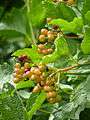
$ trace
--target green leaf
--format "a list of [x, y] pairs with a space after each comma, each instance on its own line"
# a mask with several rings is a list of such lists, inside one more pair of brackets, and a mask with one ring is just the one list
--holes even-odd
[[58, 19], [52, 20], [50, 24], [58, 25], [63, 32], [76, 33], [74, 34], [82, 33], [83, 26], [83, 22], [82, 18], [74, 18], [72, 22], [69, 22], [63, 19]]
[[9, 64], [5, 63], [1, 65], [0, 66], [0, 86], [1, 88], [3, 84], [7, 82], [10, 82], [12, 79], [12, 68]]
[[83, 42], [82, 40], [81, 48], [85, 55], [86, 54], [90, 54], [90, 28], [86, 28], [85, 30], [84, 37]]
[[84, 0], [82, 12], [84, 16], [89, 10], [90, 12], [90, 0]]
[[55, 116], [54, 120], [62, 120], [66, 119], [64, 120], [69, 119], [79, 120], [79, 116], [80, 112], [84, 110], [87, 106], [88, 101], [89, 99], [88, 100], [89, 96], [88, 96], [90, 93], [90, 74], [85, 81], [80, 84], [75, 88], [74, 87], [74, 92], [73, 90], [72, 94], [70, 98], [70, 102], [65, 104], [62, 104], [59, 109], [61, 110], [56, 112], [55, 112], [54, 116]]
[[28, 116], [29, 120], [31, 120], [33, 115], [41, 106], [44, 101], [45, 101], [46, 97], [46, 93], [45, 92], [41, 92], [39, 96], [37, 98], [33, 106], [29, 112], [28, 111]]
[[67, 43], [63, 36], [58, 36], [55, 41], [54, 43], [55, 45], [55, 49], [53, 53], [49, 55], [44, 56], [42, 59], [42, 63], [49, 63], [54, 62], [59, 58], [62, 56], [66, 56], [69, 55], [69, 51]]
[[42, 2], [44, 0], [31, 0], [30, 5], [30, 18], [32, 23], [34, 27], [40, 26], [44, 19], [46, 14], [46, 10], [43, 5]]
[[[23, 104], [22, 103], [21, 99], [20, 98], [17, 94], [17, 93], [14, 92], [12, 95], [12, 93], [11, 87], [9, 86], [8, 88], [4, 87], [3, 86], [3, 90], [0, 95], [0, 115], [0, 120], [26, 120], [26, 111]], [[8, 93], [10, 94], [7, 94], [7, 96], [4, 95], [4, 97], [1, 97], [1, 95], [5, 94], [5, 92], [6, 94], [8, 90], [9, 91], [11, 91], [11, 92]], [[10, 87], [10, 90], [9, 89]]]
[[17, 57], [24, 54], [28, 56], [34, 63], [36, 63], [40, 62], [40, 61], [42, 57], [42, 55], [38, 54], [37, 49], [33, 48], [23, 48], [25, 49], [18, 50], [11, 55], [16, 56], [17, 56]]
[[56, 18], [60, 18], [64, 19], [68, 21], [72, 21], [75, 16], [76, 18], [76, 15], [72, 8], [68, 7], [67, 5], [63, 3], [57, 4], [55, 4], [51, 2], [45, 1], [44, 3], [46, 11], [47, 12], [46, 17]]
[[26, 35], [26, 22], [24, 18], [23, 12], [20, 10], [16, 9], [12, 9], [11, 13], [6, 15], [4, 19], [1, 21], [0, 26], [0, 35], [6, 36], [9, 37], [16, 37]]
[[85, 23], [90, 26], [90, 11], [88, 11], [85, 15]]
[[69, 93], [73, 91], [73, 87], [69, 85], [61, 84], [60, 83], [60, 87], [65, 93]]
[[22, 81], [16, 84], [16, 89], [20, 89], [29, 88], [34, 86], [34, 82], [29, 80], [30, 81]]

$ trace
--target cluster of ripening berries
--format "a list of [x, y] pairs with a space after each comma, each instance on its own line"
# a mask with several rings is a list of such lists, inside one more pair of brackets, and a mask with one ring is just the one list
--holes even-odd
[[34, 93], [41, 92], [39, 91], [44, 90], [46, 93], [48, 102], [53, 103], [59, 102], [60, 98], [57, 93], [55, 89], [55, 85], [56, 81], [55, 78], [52, 78], [47, 80], [47, 74], [46, 76], [47, 67], [44, 65], [40, 64], [36, 66], [30, 67], [30, 63], [27, 61], [29, 61], [26, 55], [23, 55], [19, 57], [18, 60], [19, 62], [16, 63], [14, 68], [14, 72], [13, 74], [14, 80], [13, 78], [14, 83], [17, 83], [21, 81], [33, 80], [36, 84], [37, 85], [33, 88], [32, 92]]
[[26, 55], [22, 55], [24, 56], [20, 56], [18, 59], [19, 62], [15, 64], [13, 76], [14, 76], [14, 83], [17, 83], [22, 80], [35, 80], [36, 83], [39, 82], [44, 79], [44, 75], [42, 73], [43, 66], [39, 65], [40, 66], [36, 66], [30, 67], [30, 62], [29, 64], [28, 59]]
[[[40, 44], [38, 46], [38, 53], [46, 55], [52, 53], [53, 51], [53, 49], [51, 48], [47, 48], [47, 44], [50, 43], [52, 44], [57, 36], [57, 35], [59, 31], [59, 27], [56, 25], [54, 25], [50, 28], [52, 29], [49, 29], [45, 28], [41, 29], [40, 34], [38, 39]], [[52, 19], [51, 18], [47, 18], [47, 25]]]

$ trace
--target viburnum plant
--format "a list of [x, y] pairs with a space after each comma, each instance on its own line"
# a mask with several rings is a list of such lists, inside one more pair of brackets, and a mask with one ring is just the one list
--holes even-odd
[[[0, 120], [83, 120], [89, 120], [90, 116], [87, 111], [87, 115], [82, 114], [82, 111], [90, 110], [90, 0], [19, 0], [21, 1], [15, 0], [16, 1], [10, 0], [3, 0], [0, 4], [1, 8], [0, 17], [0, 36], [2, 40], [8, 39], [7, 40], [8, 45], [11, 40], [16, 42], [23, 46], [23, 48], [18, 50], [18, 47], [14, 45], [10, 52], [10, 57], [7, 63], [0, 64]], [[23, 42], [19, 43], [21, 39]], [[5, 43], [2, 44], [5, 45]]]

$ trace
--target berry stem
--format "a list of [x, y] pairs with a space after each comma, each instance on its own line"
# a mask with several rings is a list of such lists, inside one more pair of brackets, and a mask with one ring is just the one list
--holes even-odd
[[81, 64], [79, 63], [75, 65], [62, 69], [59, 69], [55, 72], [51, 74], [50, 74], [48, 78], [52, 77], [58, 73], [61, 72], [59, 73], [64, 72], [66, 72], [73, 69], [77, 67], [80, 67], [86, 65], [90, 65], [90, 62], [88, 61], [86, 61]]

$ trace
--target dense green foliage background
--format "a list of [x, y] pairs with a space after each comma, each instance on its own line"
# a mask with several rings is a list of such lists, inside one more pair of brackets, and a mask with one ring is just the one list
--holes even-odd
[[[52, 0], [0, 0], [0, 120], [89, 120], [90, 118], [90, 0], [76, 0], [76, 4], [72, 5], [68, 5], [64, 2], [56, 3], [52, 2]], [[22, 54], [26, 54], [33, 62], [34, 64], [42, 62], [42, 63], [52, 67], [60, 69], [75, 65], [76, 63], [80, 65], [75, 69], [65, 73], [62, 73], [60, 77], [60, 81], [58, 84], [59, 89], [63, 99], [60, 103], [52, 104], [45, 102], [46, 97], [44, 92], [34, 94], [26, 89], [32, 89], [33, 85], [34, 86], [33, 82], [29, 81], [26, 82], [24, 81], [15, 85], [12, 80], [13, 67], [16, 62], [15, 57], [22, 55]], [[49, 17], [53, 18], [50, 24], [54, 25], [58, 25], [63, 33], [63, 36], [57, 37], [54, 43], [55, 49], [53, 53], [49, 55], [43, 56], [37, 53], [37, 48], [36, 46], [38, 42], [38, 37], [40, 29], [47, 26], [45, 20]], [[71, 37], [74, 35], [76, 37]]]

